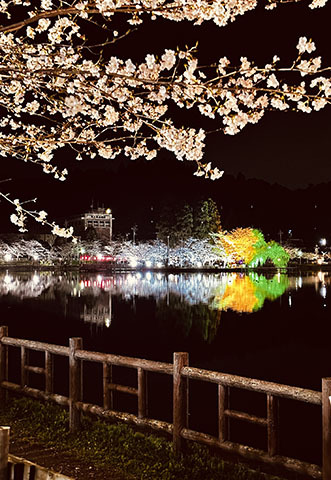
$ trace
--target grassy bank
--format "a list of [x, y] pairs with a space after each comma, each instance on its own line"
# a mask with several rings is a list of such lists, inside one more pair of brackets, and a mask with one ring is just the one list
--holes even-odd
[[112, 466], [124, 474], [131, 478], [154, 480], [170, 480], [174, 479], [187, 480], [196, 480], [201, 479], [216, 480], [279, 480], [279, 477], [265, 474], [242, 465], [223, 460], [220, 456], [211, 454], [207, 448], [192, 443], [188, 447], [187, 453], [181, 458], [177, 459], [174, 455], [171, 442], [155, 435], [138, 432], [125, 424], [112, 424], [85, 417], [83, 423], [83, 428], [78, 434], [69, 434], [68, 429], [68, 415], [66, 410], [56, 405], [45, 404], [29, 399], [12, 399], [5, 409], [0, 410], [0, 425], [9, 425], [14, 436], [24, 439], [28, 442], [36, 441], [43, 444], [46, 448], [55, 447], [56, 452], [64, 452], [88, 462], [90, 466], [100, 468]]

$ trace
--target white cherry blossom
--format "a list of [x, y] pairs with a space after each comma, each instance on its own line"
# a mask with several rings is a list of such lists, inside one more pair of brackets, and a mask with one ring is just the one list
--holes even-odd
[[[72, 146], [76, 160], [93, 158], [97, 155], [110, 160], [121, 154], [133, 160], [140, 157], [152, 160], [162, 148], [172, 152], [177, 159], [195, 162], [197, 169], [195, 174], [215, 180], [224, 173], [204, 159], [204, 147], [209, 135], [207, 129], [191, 125], [189, 114], [186, 123], [177, 120], [176, 109], [191, 109], [211, 124], [210, 130], [218, 130], [229, 135], [238, 134], [246, 125], [259, 123], [267, 110], [319, 111], [330, 103], [331, 91], [330, 69], [322, 65], [321, 56], [311, 56], [316, 49], [315, 43], [303, 35], [298, 41], [296, 58], [287, 65], [276, 53], [270, 52], [270, 62], [262, 66], [242, 55], [233, 65], [226, 56], [216, 59], [214, 65], [201, 66], [196, 46], [174, 49], [165, 48], [164, 52], [143, 52], [144, 62], [135, 62], [130, 58], [120, 58], [111, 46], [127, 34], [114, 22], [115, 18], [138, 26], [148, 18], [179, 22], [186, 21], [198, 25], [209, 20], [222, 28], [256, 7], [257, 0], [233, 0], [225, 2], [220, 0], [87, 0], [61, 2], [57, 0], [42, 0], [33, 4], [33, 8], [22, 0], [13, 3], [0, 1], [0, 14], [5, 20], [0, 27], [0, 151], [1, 156], [38, 165], [46, 173], [61, 181], [69, 174], [66, 168], [57, 168], [56, 157], [65, 147]], [[109, 38], [98, 45], [88, 34], [86, 26], [90, 20], [96, 27], [105, 25], [110, 33]], [[12, 202], [15, 210], [10, 219], [20, 228], [25, 229], [26, 216], [31, 214], [19, 203]], [[45, 213], [31, 212], [34, 219], [49, 226], [57, 234], [71, 237], [72, 232], [46, 221]], [[312, 0], [310, 8], [325, 6], [325, 0]], [[15, 21], [10, 18], [15, 5], [15, 13], [19, 10], [21, 20]], [[299, 79], [303, 76], [307, 79], [306, 84]], [[0, 194], [9, 201], [9, 195]]]

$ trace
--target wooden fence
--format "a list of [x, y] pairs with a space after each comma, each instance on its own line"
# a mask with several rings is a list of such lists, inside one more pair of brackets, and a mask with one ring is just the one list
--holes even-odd
[[74, 480], [74, 479], [60, 473], [57, 473], [44, 467], [38, 465], [27, 460], [26, 459], [9, 454], [10, 434], [10, 427], [6, 426], [0, 426], [0, 480]]
[[[58, 404], [69, 407], [69, 420], [70, 430], [74, 432], [80, 429], [81, 411], [100, 417], [148, 427], [171, 435], [176, 453], [180, 453], [183, 449], [184, 440], [191, 440], [252, 460], [284, 468], [314, 478], [331, 479], [331, 378], [322, 378], [322, 392], [284, 385], [190, 367], [187, 353], [175, 352], [172, 364], [83, 350], [82, 338], [70, 338], [69, 347], [9, 337], [7, 327], [3, 326], [0, 330], [0, 403], [5, 403], [7, 391], [13, 392], [42, 400], [52, 401]], [[278, 407], [280, 398], [284, 398], [321, 406], [322, 428], [322, 467], [296, 459], [279, 455], [279, 412]], [[188, 417], [188, 385], [190, 379], [216, 384], [218, 392], [218, 437], [189, 429]], [[155, 372], [173, 377], [173, 423], [148, 418], [147, 372]], [[230, 419], [237, 419], [265, 427], [268, 441], [266, 451], [237, 443], [230, 440], [228, 424]], [[103, 407], [83, 401], [83, 382], [82, 370], [84, 361], [101, 363], [103, 367]], [[231, 388], [247, 390], [261, 393], [266, 396], [267, 412], [266, 418], [231, 409], [229, 402]], [[54, 355], [69, 357], [69, 397], [54, 392]], [[113, 396], [114, 392], [123, 392], [137, 397], [137, 414], [125, 413], [113, 410]], [[16, 384], [8, 380], [8, 347], [19, 347], [21, 355], [21, 383]], [[112, 366], [129, 367], [137, 370], [137, 388], [113, 383]], [[32, 350], [44, 352], [44, 367], [30, 366], [28, 352]], [[28, 386], [30, 372], [44, 376], [45, 388], [41, 390]]]

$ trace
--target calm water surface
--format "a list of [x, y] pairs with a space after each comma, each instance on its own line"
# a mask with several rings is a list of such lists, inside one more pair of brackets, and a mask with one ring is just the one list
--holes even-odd
[[[322, 376], [331, 376], [330, 336], [331, 324], [329, 293], [331, 278], [326, 271], [293, 277], [282, 274], [268, 277], [256, 274], [247, 275], [235, 273], [168, 274], [145, 272], [99, 275], [69, 273], [60, 275], [49, 272], [10, 272], [0, 272], [0, 299], [1, 325], [8, 325], [10, 336], [25, 338], [67, 345], [69, 337], [82, 337], [85, 349], [171, 362], [173, 351], [188, 351], [190, 358], [189, 365], [320, 390]], [[198, 393], [199, 401], [192, 404], [191, 411], [196, 428], [202, 428], [198, 412], [202, 401], [204, 409], [209, 407], [209, 394], [207, 386], [193, 386]], [[315, 459], [314, 447], [300, 446], [298, 456], [312, 454]], [[294, 447], [289, 435], [283, 446], [288, 454]], [[255, 394], [256, 399], [247, 402], [259, 406], [262, 400]], [[319, 410], [311, 420], [319, 423]], [[212, 431], [207, 421], [205, 431]], [[298, 419], [297, 428], [304, 428]], [[211, 400], [210, 409], [217, 408]], [[308, 425], [309, 430], [314, 431], [314, 425]], [[319, 449], [319, 440], [313, 444]], [[166, 412], [160, 415], [167, 418]]]

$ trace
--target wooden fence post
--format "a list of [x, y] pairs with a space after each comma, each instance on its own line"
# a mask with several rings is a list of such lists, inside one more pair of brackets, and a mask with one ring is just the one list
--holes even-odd
[[45, 392], [48, 393], [53, 393], [54, 389], [54, 356], [49, 351], [45, 351]]
[[144, 368], [138, 367], [137, 371], [138, 377], [138, 418], [145, 418], [147, 415], [147, 378], [146, 371], [142, 369]]
[[3, 426], [5, 427], [0, 427], [0, 480], [7, 480], [8, 461], [9, 445], [10, 427], [8, 426]]
[[228, 418], [227, 420], [224, 413], [226, 409], [227, 397], [227, 392], [226, 388], [222, 384], [218, 384], [218, 438], [221, 443], [227, 440], [227, 428]]
[[113, 378], [112, 377], [112, 365], [104, 362], [103, 365], [103, 403], [104, 409], [109, 410], [113, 410], [113, 391], [109, 389], [109, 384], [112, 383]]
[[2, 344], [2, 338], [8, 336], [8, 326], [1, 326], [0, 329], [0, 406], [3, 406], [5, 404], [7, 397], [7, 391], [3, 388], [1, 386], [2, 381], [8, 380], [8, 347]]
[[21, 350], [21, 387], [28, 386], [29, 374], [28, 369], [27, 371], [26, 366], [28, 366], [29, 362], [29, 354], [28, 350], [24, 347], [22, 345]]
[[323, 443], [322, 448], [322, 480], [331, 480], [331, 377], [322, 379], [322, 439]]
[[268, 441], [268, 452], [269, 456], [273, 456], [278, 453], [279, 443], [279, 400], [277, 397], [267, 394], [267, 419]]
[[181, 430], [187, 426], [188, 412], [188, 379], [181, 376], [181, 371], [183, 367], [188, 366], [188, 353], [184, 352], [175, 352], [173, 356], [173, 442], [175, 454], [179, 455], [183, 448], [183, 440], [181, 436]]
[[69, 424], [70, 432], [74, 432], [79, 430], [80, 426], [81, 414], [77, 407], [75, 403], [82, 400], [82, 371], [81, 360], [77, 360], [75, 357], [76, 350], [82, 349], [82, 338], [77, 337], [69, 339], [69, 349], [70, 347], [69, 356]]

